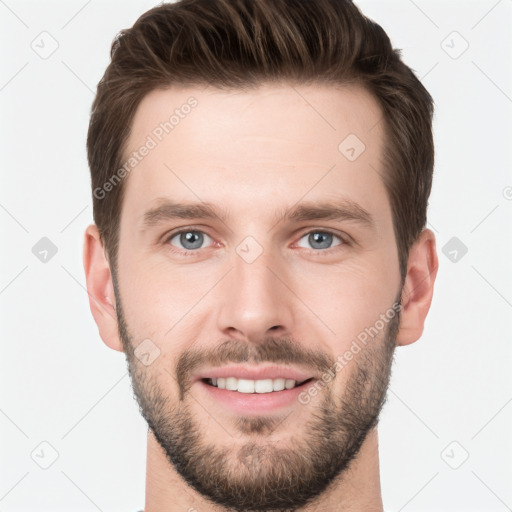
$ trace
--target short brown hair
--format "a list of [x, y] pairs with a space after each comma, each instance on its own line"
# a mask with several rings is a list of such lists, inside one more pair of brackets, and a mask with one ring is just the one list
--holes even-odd
[[432, 128], [433, 100], [411, 69], [402, 62], [399, 50], [393, 49], [388, 36], [379, 25], [365, 17], [350, 0], [181, 0], [175, 3], [159, 5], [140, 16], [132, 28], [121, 31], [111, 45], [111, 61], [98, 85], [92, 108], [87, 140], [87, 149], [92, 181], [94, 219], [110, 262], [112, 273], [116, 272], [119, 237], [119, 220], [124, 188], [122, 182], [110, 190], [106, 199], [98, 198], [96, 193], [122, 165], [125, 148], [136, 109], [145, 95], [154, 89], [180, 85], [211, 85], [226, 89], [246, 88], [267, 82], [282, 81], [286, 82], [340, 84], [355, 82], [367, 88], [378, 101], [383, 111], [386, 141], [384, 158], [385, 172], [382, 177], [392, 209], [402, 283], [406, 275], [409, 250], [425, 226], [434, 165], [434, 150]]

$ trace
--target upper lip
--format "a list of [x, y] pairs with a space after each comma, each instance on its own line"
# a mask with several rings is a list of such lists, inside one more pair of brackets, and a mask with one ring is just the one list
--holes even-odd
[[237, 365], [235, 366], [229, 366], [212, 368], [203, 370], [196, 376], [195, 380], [211, 378], [221, 378], [234, 377], [240, 379], [256, 380], [281, 378], [294, 380], [298, 382], [302, 382], [314, 377], [313, 375], [294, 368], [280, 366], [250, 367]]

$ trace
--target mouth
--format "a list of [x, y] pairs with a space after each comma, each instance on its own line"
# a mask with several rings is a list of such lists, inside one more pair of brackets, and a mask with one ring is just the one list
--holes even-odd
[[267, 394], [285, 391], [302, 387], [315, 379], [313, 377], [301, 381], [297, 381], [292, 379], [279, 378], [273, 379], [263, 379], [255, 380], [232, 377], [218, 378], [202, 378], [201, 381], [207, 385], [219, 389], [247, 394]]
[[215, 409], [219, 406], [237, 416], [249, 416], [256, 417], [262, 414], [277, 413], [284, 409], [295, 408], [302, 403], [300, 399], [301, 395], [308, 392], [308, 387], [313, 386], [318, 379], [313, 377], [300, 381], [282, 378], [264, 379], [255, 380], [231, 377], [205, 377], [197, 381], [199, 391], [206, 400], [215, 404]]
[[207, 402], [214, 403], [214, 407], [220, 407], [237, 415], [252, 416], [281, 411], [285, 408], [294, 408], [302, 403], [301, 398], [302, 394], [308, 392], [308, 388], [314, 385], [320, 379], [310, 369], [306, 370], [296, 367], [290, 367], [279, 365], [260, 365], [256, 366], [238, 365], [231, 365], [227, 366], [205, 369], [195, 377], [198, 391]]

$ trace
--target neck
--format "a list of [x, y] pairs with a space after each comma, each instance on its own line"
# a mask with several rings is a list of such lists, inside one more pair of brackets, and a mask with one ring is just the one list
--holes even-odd
[[[308, 506], [297, 510], [297, 512], [311, 512], [319, 510], [327, 512], [383, 512], [380, 482], [378, 444], [378, 433], [376, 427], [368, 435], [359, 452], [348, 468], [338, 479], [333, 482], [323, 494]], [[224, 508], [213, 505], [186, 483], [168, 461], [164, 452], [152, 434], [151, 430], [148, 430], [146, 482], [146, 496], [144, 512], [163, 512], [185, 511], [196, 512], [225, 512]], [[344, 508], [339, 509], [342, 503]]]

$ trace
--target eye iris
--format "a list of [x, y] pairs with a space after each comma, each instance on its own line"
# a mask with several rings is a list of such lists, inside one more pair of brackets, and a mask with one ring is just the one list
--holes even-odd
[[319, 242], [322, 246], [320, 247], [316, 247], [319, 248], [323, 249], [325, 248], [329, 248], [330, 244], [332, 241], [332, 237], [333, 235], [329, 233], [316, 232], [309, 235], [309, 241], [314, 248], [314, 244]]
[[[202, 246], [203, 239], [203, 235], [196, 231], [190, 231], [188, 232], [181, 233], [180, 238], [180, 242], [185, 248], [190, 249], [196, 249]], [[185, 245], [188, 243], [192, 243], [192, 247]]]

